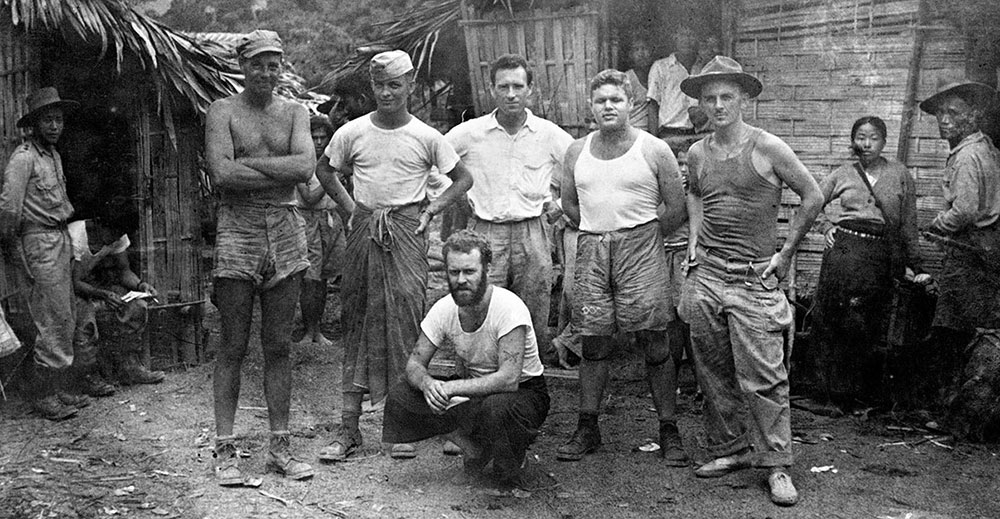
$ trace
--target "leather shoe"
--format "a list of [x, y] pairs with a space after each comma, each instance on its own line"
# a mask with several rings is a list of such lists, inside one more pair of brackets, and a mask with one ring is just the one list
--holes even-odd
[[770, 475], [768, 479], [768, 483], [770, 491], [770, 498], [772, 502], [780, 506], [792, 506], [796, 504], [798, 499], [798, 494], [789, 475], [783, 470], [774, 470]]
[[559, 447], [557, 451], [557, 459], [564, 461], [578, 461], [582, 459], [584, 455], [596, 451], [600, 446], [602, 442], [599, 429], [595, 428], [581, 426], [577, 428], [573, 435], [567, 443]]

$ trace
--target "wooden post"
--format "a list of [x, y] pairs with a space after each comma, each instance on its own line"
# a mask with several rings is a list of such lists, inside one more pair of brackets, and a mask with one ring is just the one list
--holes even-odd
[[897, 159], [900, 163], [905, 164], [910, 151], [910, 137], [912, 133], [913, 123], [916, 113], [916, 99], [919, 83], [921, 64], [923, 53], [923, 46], [927, 12], [926, 0], [919, 0], [918, 4], [916, 25], [914, 29], [914, 37], [905, 93], [902, 117], [901, 115], [899, 138], [897, 152]]

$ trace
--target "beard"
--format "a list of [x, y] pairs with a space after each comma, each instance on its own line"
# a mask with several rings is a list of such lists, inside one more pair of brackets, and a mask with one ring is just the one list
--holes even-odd
[[483, 276], [477, 285], [466, 288], [462, 288], [454, 286], [449, 278], [448, 282], [449, 291], [457, 305], [461, 307], [473, 306], [481, 302], [485, 294], [489, 282]]

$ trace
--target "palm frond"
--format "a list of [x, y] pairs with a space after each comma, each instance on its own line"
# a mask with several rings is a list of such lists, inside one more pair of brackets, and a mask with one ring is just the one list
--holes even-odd
[[0, 0], [0, 8], [9, 9], [13, 25], [31, 31], [72, 33], [94, 47], [99, 59], [113, 51], [116, 68], [120, 73], [126, 53], [137, 56], [143, 68], [154, 75], [156, 88], [161, 101], [159, 110], [164, 119], [172, 116], [168, 97], [160, 88], [165, 85], [184, 98], [199, 112], [204, 112], [212, 101], [236, 93], [241, 87], [241, 76], [235, 62], [218, 52], [210, 51], [170, 28], [135, 11], [123, 0]]

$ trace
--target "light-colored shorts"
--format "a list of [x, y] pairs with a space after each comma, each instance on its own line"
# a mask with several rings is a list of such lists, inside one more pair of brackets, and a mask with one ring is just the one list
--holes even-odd
[[579, 236], [572, 306], [572, 323], [581, 336], [610, 336], [617, 332], [631, 332], [644, 330], [657, 331], [665, 330], [671, 319], [666, 257], [664, 253], [658, 222], [654, 221], [633, 228], [599, 234], [580, 232]]
[[300, 211], [305, 222], [305, 226], [310, 267], [305, 274], [305, 279], [320, 281], [333, 278], [340, 274], [343, 258], [346, 252], [346, 242], [340, 217], [336, 212], [324, 210], [313, 210], [305, 209]]
[[213, 277], [251, 281], [262, 290], [270, 289], [281, 281], [309, 268], [304, 222], [295, 207], [285, 206], [238, 204], [224, 204], [219, 206]]

